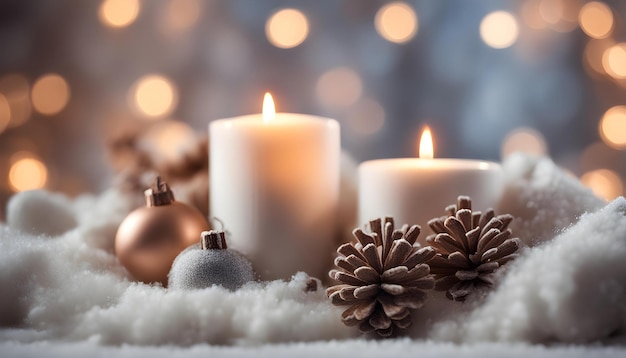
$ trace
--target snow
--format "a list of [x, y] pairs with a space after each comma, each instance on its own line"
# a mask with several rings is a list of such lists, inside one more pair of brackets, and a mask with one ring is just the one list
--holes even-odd
[[433, 293], [424, 307], [413, 315], [414, 327], [408, 332], [409, 338], [381, 341], [361, 337], [355, 329], [341, 324], [341, 309], [330, 304], [321, 285], [317, 291], [307, 290], [312, 278], [300, 272], [289, 281], [250, 283], [233, 292], [218, 286], [192, 291], [167, 290], [163, 287], [132, 282], [113, 254], [113, 239], [117, 227], [133, 206], [124, 195], [112, 189], [98, 196], [84, 195], [72, 201], [59, 194], [40, 191], [16, 194], [9, 203], [7, 223], [0, 226], [0, 356], [125, 356], [150, 355], [157, 358], [165, 355], [279, 356], [335, 354], [367, 357], [380, 355], [423, 356], [460, 355], [470, 357], [526, 356], [547, 357], [626, 356], [626, 239], [626, 199], [619, 198], [607, 205], [548, 159], [520, 155], [511, 157], [503, 165], [507, 181], [499, 211], [515, 215], [514, 233], [527, 244], [518, 259], [499, 271], [499, 281], [490, 293], [463, 303], [448, 301], [440, 293]]

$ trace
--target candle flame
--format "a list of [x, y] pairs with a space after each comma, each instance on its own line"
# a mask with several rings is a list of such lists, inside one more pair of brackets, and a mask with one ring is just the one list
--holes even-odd
[[275, 110], [275, 105], [272, 97], [270, 93], [266, 92], [264, 96], [262, 111], [262, 116], [265, 123], [266, 123], [275, 118], [276, 111]]
[[422, 133], [420, 140], [419, 147], [419, 152], [418, 154], [419, 158], [430, 159], [434, 158], [434, 149], [431, 131], [427, 125]]

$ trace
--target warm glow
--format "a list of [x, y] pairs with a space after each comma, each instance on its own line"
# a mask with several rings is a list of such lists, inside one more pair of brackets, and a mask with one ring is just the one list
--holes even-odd
[[363, 135], [371, 135], [381, 130], [385, 121], [385, 112], [380, 103], [373, 99], [364, 99], [355, 105], [353, 109], [350, 111], [346, 117], [346, 121], [348, 125], [355, 133]]
[[607, 73], [606, 72], [603, 66], [603, 55], [607, 49], [615, 45], [615, 43], [612, 39], [596, 40], [591, 39], [588, 43], [585, 48], [584, 52], [584, 56], [585, 62], [593, 71], [603, 75]]
[[602, 61], [603, 67], [608, 74], [612, 77], [618, 79], [626, 79], [626, 43], [618, 43], [605, 51], [602, 57]]
[[607, 145], [615, 149], [626, 149], [626, 106], [615, 106], [606, 111], [599, 124], [599, 132], [602, 139]]
[[268, 122], [274, 119], [276, 114], [275, 105], [275, 104], [271, 95], [269, 92], [266, 92], [264, 96], [262, 111], [262, 115], [264, 122]]
[[385, 39], [391, 42], [398, 43], [404, 43], [412, 39], [416, 34], [418, 27], [418, 19], [416, 13], [408, 4], [401, 2], [393, 2], [381, 7], [377, 13], [375, 19], [375, 26], [378, 33]]
[[28, 81], [25, 76], [15, 73], [14, 73], [3, 76], [0, 80], [0, 91], [5, 97], [9, 104], [10, 112], [10, 122], [8, 123], [8, 127], [14, 127], [22, 125], [30, 118], [32, 111], [30, 97], [30, 86]]
[[46, 184], [48, 172], [44, 164], [39, 160], [32, 157], [23, 157], [23, 158], [16, 160], [12, 165], [9, 171], [9, 183], [12, 189], [16, 192], [37, 189], [43, 188]]
[[99, 15], [101, 22], [107, 26], [119, 28], [128, 26], [135, 21], [139, 13], [140, 5], [138, 0], [104, 0], [101, 4], [99, 10]]
[[518, 128], [508, 134], [502, 143], [501, 154], [502, 159], [506, 159], [510, 154], [517, 152], [521, 152], [537, 156], [544, 156], [547, 152], [547, 147], [546, 142], [542, 134], [531, 128]]
[[597, 169], [583, 174], [581, 178], [581, 182], [592, 190], [594, 194], [608, 201], [614, 199], [622, 194], [623, 190], [623, 184], [621, 179], [614, 171], [606, 169]]
[[180, 161], [184, 155], [188, 150], [189, 146], [194, 144], [195, 133], [192, 128], [186, 123], [178, 121], [171, 121], [167, 120], [156, 124], [152, 126], [141, 140], [142, 145], [145, 145], [151, 152], [155, 153], [158, 161], [173, 162]]
[[202, 10], [202, 3], [198, 0], [169, 0], [162, 13], [162, 20], [159, 24], [165, 33], [175, 35], [184, 32], [193, 26], [198, 20]]
[[612, 32], [614, 25], [614, 18], [611, 9], [605, 4], [601, 2], [594, 2], [596, 1], [587, 3], [583, 6], [579, 14], [579, 22], [580, 26], [585, 33], [592, 38], [601, 39], [608, 37]]
[[47, 74], [42, 76], [34, 83], [31, 94], [32, 104], [35, 110], [44, 115], [53, 115], [58, 113], [65, 108], [70, 98], [70, 88], [66, 81], [59, 74]]
[[534, 29], [542, 29], [546, 27], [546, 23], [540, 13], [541, 0], [528, 0], [523, 3], [521, 11], [522, 17], [526, 24], [530, 27]]
[[426, 126], [422, 133], [420, 140], [419, 147], [419, 158], [430, 159], [434, 158], [434, 148], [432, 136], [430, 128]]
[[305, 15], [299, 10], [287, 8], [289, 9], [283, 9], [273, 14], [266, 22], [266, 35], [269, 41], [275, 46], [281, 48], [292, 48], [298, 46], [305, 40], [308, 35], [309, 29], [308, 21]]
[[362, 96], [363, 85], [359, 74], [352, 69], [344, 67], [337, 67], [326, 72], [317, 80], [316, 93], [321, 103], [325, 106], [331, 108], [338, 108], [347, 107], [355, 103]]
[[143, 115], [150, 117], [161, 117], [169, 115], [174, 109], [177, 103], [177, 98], [176, 89], [170, 80], [160, 75], [149, 75], [139, 79], [135, 84], [131, 91], [136, 109]]
[[517, 21], [513, 15], [504, 11], [497, 11], [489, 14], [482, 19], [480, 26], [480, 34], [482, 39], [488, 46], [499, 49], [511, 46], [518, 39], [519, 30]]
[[11, 119], [11, 112], [10, 105], [8, 100], [4, 95], [0, 93], [0, 133], [2, 133], [7, 127]]

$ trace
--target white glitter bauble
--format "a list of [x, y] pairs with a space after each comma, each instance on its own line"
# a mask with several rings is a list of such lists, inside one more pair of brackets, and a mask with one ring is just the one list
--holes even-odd
[[256, 278], [249, 260], [239, 252], [227, 248], [223, 232], [211, 231], [204, 231], [202, 235], [202, 240], [201, 244], [190, 246], [178, 255], [174, 261], [168, 276], [168, 288], [173, 289], [201, 289], [216, 285], [220, 285], [230, 290], [235, 290]]

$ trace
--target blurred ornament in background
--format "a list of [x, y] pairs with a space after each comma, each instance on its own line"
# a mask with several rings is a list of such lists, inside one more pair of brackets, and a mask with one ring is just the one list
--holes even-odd
[[167, 184], [157, 177], [153, 186], [145, 191], [146, 206], [138, 209], [129, 214], [119, 226], [115, 239], [115, 252], [120, 262], [128, 271], [134, 279], [148, 283], [161, 283], [163, 287], [167, 285], [167, 275], [176, 256], [187, 247], [197, 242], [197, 237], [202, 231], [209, 230], [209, 223], [197, 209], [175, 200], [173, 193]]
[[599, 130], [602, 140], [610, 147], [621, 150], [626, 149], [626, 106], [615, 106], [606, 111], [599, 124]]
[[544, 156], [548, 154], [546, 141], [542, 134], [531, 128], [521, 127], [523, 128], [518, 128], [510, 132], [504, 139], [502, 144], [501, 155], [502, 161], [515, 152], [521, 152], [539, 157]]
[[605, 3], [594, 1], [586, 3], [581, 9], [578, 18], [581, 29], [589, 36], [596, 39], [604, 39], [611, 35], [614, 27], [614, 18], [611, 10]]

